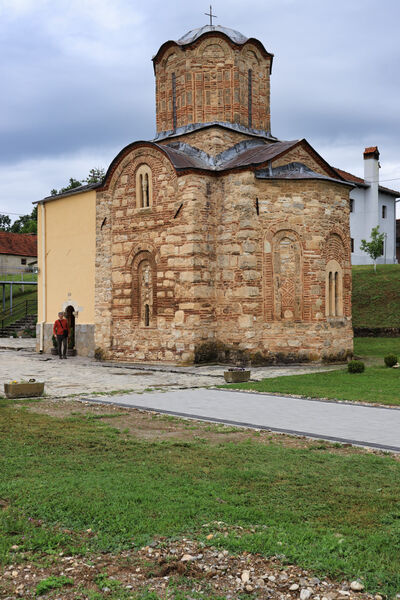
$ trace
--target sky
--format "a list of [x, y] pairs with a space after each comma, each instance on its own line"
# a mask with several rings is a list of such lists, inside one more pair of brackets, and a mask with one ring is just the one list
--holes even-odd
[[[0, 0], [0, 78], [2, 91], [0, 95], [0, 212], [13, 218], [31, 212], [33, 202], [49, 195], [51, 189], [64, 187], [70, 178], [83, 179], [94, 166], [106, 168], [118, 152], [131, 141], [152, 139], [155, 134], [154, 76], [151, 58], [165, 41], [179, 38], [190, 30], [207, 24], [209, 4], [179, 0], [146, 0]], [[400, 0], [246, 0], [215, 0], [212, 11], [217, 15], [216, 24], [238, 30], [248, 37], [256, 37], [275, 55], [271, 81], [271, 112], [272, 134], [283, 140], [305, 138], [330, 164], [361, 176], [363, 172], [362, 152], [366, 146], [378, 146], [381, 154], [380, 179], [383, 185], [400, 190], [400, 47], [398, 39]]]

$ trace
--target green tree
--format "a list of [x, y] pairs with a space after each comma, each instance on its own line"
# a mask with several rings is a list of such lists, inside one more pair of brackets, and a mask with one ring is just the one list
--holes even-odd
[[64, 193], [72, 189], [74, 189], [83, 185], [82, 182], [75, 179], [71, 177], [69, 180], [69, 184], [59, 190], [53, 189], [51, 191], [51, 195], [53, 196]]
[[364, 238], [361, 241], [360, 249], [368, 254], [373, 261], [374, 265], [374, 271], [376, 274], [376, 259], [381, 256], [382, 256], [384, 247], [384, 241], [385, 233], [379, 233], [379, 226], [375, 226], [377, 227], [372, 228], [370, 237], [371, 241], [367, 242]]
[[90, 170], [88, 176], [80, 181], [76, 179], [71, 177], [67, 186], [60, 189], [61, 190], [53, 189], [51, 191], [51, 195], [53, 196], [64, 193], [70, 190], [81, 186], [87, 184], [91, 184], [101, 182], [105, 175], [105, 169], [97, 167]]
[[102, 168], [97, 167], [90, 170], [87, 178], [82, 181], [84, 181], [88, 184], [97, 183], [102, 181], [105, 175], [105, 170]]
[[0, 231], [10, 231], [11, 224], [11, 220], [9, 216], [7, 215], [0, 214]]
[[30, 233], [37, 234], [37, 206], [35, 206], [30, 214], [27, 215], [23, 215], [12, 224], [9, 231], [13, 233]]

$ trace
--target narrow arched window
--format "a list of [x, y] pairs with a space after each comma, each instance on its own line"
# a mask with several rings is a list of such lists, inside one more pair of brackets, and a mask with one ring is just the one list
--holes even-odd
[[333, 317], [343, 315], [343, 272], [341, 267], [337, 261], [332, 260], [327, 263], [326, 272], [326, 316]]
[[150, 167], [146, 164], [141, 164], [138, 168], [136, 172], [136, 207], [140, 209], [141, 208], [148, 208], [152, 206], [152, 173]]
[[142, 326], [149, 327], [151, 324], [153, 317], [154, 310], [153, 306], [154, 302], [153, 279], [153, 271], [149, 261], [145, 259], [140, 262], [138, 269], [139, 297], [139, 319]]
[[334, 313], [337, 317], [340, 313], [339, 298], [339, 274], [336, 270], [334, 277], [334, 298], [335, 302], [334, 307], [335, 312]]
[[144, 205], [145, 207], [149, 207], [150, 206], [149, 187], [149, 178], [148, 173], [145, 173], [144, 178]]

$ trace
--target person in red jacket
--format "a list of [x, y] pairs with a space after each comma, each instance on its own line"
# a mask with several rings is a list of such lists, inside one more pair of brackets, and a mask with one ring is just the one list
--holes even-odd
[[62, 359], [62, 358], [67, 359], [67, 343], [69, 331], [68, 322], [65, 317], [63, 312], [58, 312], [58, 319], [54, 323], [53, 329], [53, 333], [57, 339], [57, 345], [59, 358]]

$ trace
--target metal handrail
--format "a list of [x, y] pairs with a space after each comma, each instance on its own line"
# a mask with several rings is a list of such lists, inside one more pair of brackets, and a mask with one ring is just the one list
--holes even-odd
[[[37, 300], [35, 299], [33, 300], [25, 300], [16, 304], [4, 311], [0, 312], [0, 322], [1, 324], [0, 329], [4, 329], [8, 325], [10, 325], [18, 320], [31, 314], [35, 314], [35, 311], [29, 310], [37, 307]], [[10, 318], [10, 322], [6, 323]]]

